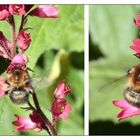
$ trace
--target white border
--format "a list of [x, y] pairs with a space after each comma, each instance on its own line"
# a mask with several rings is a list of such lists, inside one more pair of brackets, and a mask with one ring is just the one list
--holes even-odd
[[84, 40], [84, 135], [89, 135], [89, 5], [85, 5], [84, 8], [84, 37], [85, 35]]
[[23, 4], [140, 4], [140, 0], [33, 0], [35, 1], [31, 0], [30, 1], [28, 0], [19, 0], [21, 1], [17, 0], [7, 0], [3, 1], [0, 1], [0, 4], [16, 4], [14, 3]]

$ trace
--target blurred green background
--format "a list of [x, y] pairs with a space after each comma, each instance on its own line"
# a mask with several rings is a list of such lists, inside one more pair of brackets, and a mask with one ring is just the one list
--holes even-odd
[[[89, 48], [90, 52], [89, 56], [90, 64], [90, 69], [89, 67], [90, 73], [89, 77], [90, 83], [90, 94], [89, 105], [90, 119], [89, 123], [90, 127], [90, 135], [106, 135], [113, 134], [118, 135], [125, 134], [129, 135], [130, 134], [140, 134], [140, 116], [130, 118], [125, 120], [119, 121], [116, 119], [117, 113], [121, 110], [112, 104], [112, 100], [123, 99], [123, 91], [124, 87], [127, 82], [127, 78], [111, 84], [112, 81], [121, 77], [126, 74], [126, 70], [127, 70], [133, 66], [139, 64], [140, 60], [133, 55], [135, 53], [128, 47], [132, 45], [134, 39], [139, 36], [139, 32], [136, 26], [134, 25], [133, 20], [140, 11], [139, 5], [90, 5], [89, 13], [90, 19], [90, 32], [89, 36], [90, 40], [90, 44]], [[101, 88], [105, 85], [108, 85], [103, 88]]]
[[[43, 19], [35, 17], [30, 17], [26, 27], [30, 27], [34, 29], [30, 31], [32, 37], [32, 41], [30, 47], [26, 52], [29, 57], [30, 62], [28, 64], [29, 67], [34, 70], [34, 73], [29, 73], [34, 77], [41, 79], [40, 83], [38, 87], [43, 87], [40, 89], [36, 89], [37, 96], [39, 100], [41, 106], [46, 115], [51, 119], [51, 114], [49, 111], [51, 104], [54, 100], [53, 93], [59, 82], [65, 79], [67, 83], [71, 85], [72, 89], [72, 93], [67, 97], [68, 101], [72, 106], [72, 110], [67, 121], [60, 120], [56, 127], [57, 127], [58, 135], [83, 135], [84, 126], [83, 125], [83, 120], [84, 116], [83, 110], [84, 106], [83, 99], [84, 84], [83, 80], [84, 76], [84, 18], [84, 5], [56, 5], [60, 11], [58, 19]], [[26, 117], [29, 115], [29, 111], [25, 111], [19, 108], [21, 107], [13, 104], [10, 100], [8, 96], [0, 99], [0, 135], [47, 135], [46, 131], [42, 131], [37, 133], [33, 131], [28, 131], [20, 133], [14, 132], [15, 126], [12, 125], [11, 122], [16, 120], [14, 114], [20, 115]], [[0, 28], [7, 37], [10, 38], [10, 32], [8, 24], [5, 22], [0, 22]], [[0, 58], [0, 73], [4, 72], [8, 65], [8, 63], [4, 59]], [[19, 27], [20, 19], [17, 15], [16, 22]], [[54, 83], [49, 83], [50, 79]]]

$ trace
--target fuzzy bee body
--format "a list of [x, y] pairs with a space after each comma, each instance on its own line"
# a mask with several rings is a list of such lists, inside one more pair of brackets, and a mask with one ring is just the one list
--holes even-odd
[[29, 91], [28, 91], [24, 88], [23, 87], [18, 89], [13, 89], [13, 90], [9, 92], [9, 96], [12, 102], [16, 104], [23, 104], [28, 102], [29, 98]]
[[124, 91], [124, 97], [127, 102], [134, 106], [139, 107], [140, 107], [140, 91], [136, 91], [129, 87], [126, 87]]
[[137, 107], [140, 108], [140, 65], [136, 65], [136, 66], [129, 70], [127, 74], [128, 78], [128, 82], [124, 90], [124, 97], [126, 101], [132, 105]]
[[29, 94], [31, 94], [33, 92], [30, 81], [29, 75], [27, 71], [28, 70], [23, 70], [18, 67], [16, 67], [8, 74], [10, 74], [9, 76], [9, 80], [8, 78], [7, 82], [10, 86], [11, 87], [9, 91], [8, 92], [10, 99], [14, 104], [24, 104], [28, 102], [29, 98]]

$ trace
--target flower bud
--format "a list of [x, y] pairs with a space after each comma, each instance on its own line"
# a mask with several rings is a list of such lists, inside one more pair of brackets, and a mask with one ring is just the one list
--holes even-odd
[[68, 85], [66, 85], [64, 79], [58, 86], [55, 91], [54, 94], [55, 98], [60, 98], [58, 99], [62, 98], [61, 99], [66, 97], [71, 91], [71, 87]]
[[0, 5], [0, 20], [5, 20], [10, 14], [8, 9], [8, 5]]
[[30, 12], [29, 15], [34, 16], [36, 16], [42, 18], [57, 18], [57, 16], [59, 12], [59, 10], [53, 5], [43, 5], [39, 6]]
[[23, 51], [27, 50], [31, 42], [31, 38], [30, 34], [25, 32], [25, 30], [24, 32], [23, 30], [19, 32], [17, 40], [17, 43], [20, 49]]
[[23, 5], [19, 5], [13, 4], [9, 6], [9, 12], [13, 15], [24, 15], [25, 13], [25, 6]]

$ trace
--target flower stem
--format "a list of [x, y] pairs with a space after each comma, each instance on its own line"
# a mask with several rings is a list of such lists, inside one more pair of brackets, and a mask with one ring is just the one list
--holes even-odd
[[16, 52], [16, 37], [15, 24], [14, 17], [11, 15], [9, 18], [9, 22], [11, 30], [11, 41], [12, 45], [11, 54], [12, 58], [15, 56]]
[[24, 14], [21, 19], [21, 23], [19, 28], [19, 32], [23, 29], [24, 23], [24, 21], [26, 17], [24, 17]]
[[38, 112], [44, 121], [45, 123], [45, 125], [47, 129], [46, 129], [50, 136], [51, 135], [57, 135], [57, 133], [54, 127], [49, 120], [45, 115], [41, 109], [39, 103], [35, 92], [34, 91], [32, 95], [33, 97], [34, 103]]

